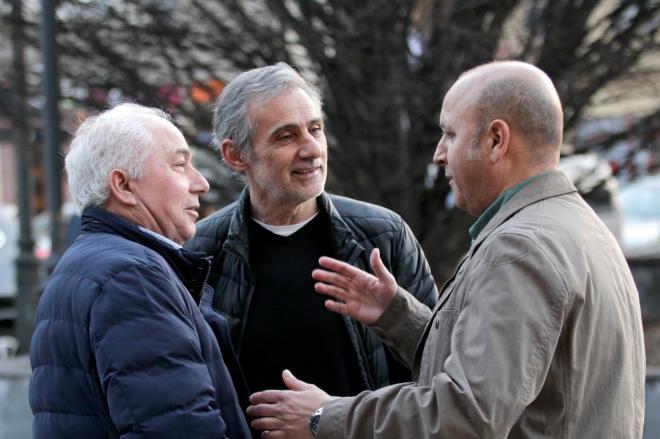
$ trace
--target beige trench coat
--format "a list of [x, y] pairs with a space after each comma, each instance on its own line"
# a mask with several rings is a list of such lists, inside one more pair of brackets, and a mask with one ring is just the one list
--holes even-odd
[[645, 357], [638, 295], [625, 260], [616, 241], [562, 172], [554, 171], [535, 178], [503, 206], [482, 231], [453, 276], [444, 286], [437, 306], [431, 312], [402, 289], [374, 328], [412, 369], [415, 382], [395, 385], [349, 398], [338, 398], [326, 402], [317, 439], [336, 438], [577, 438], [642, 438], [644, 406]]

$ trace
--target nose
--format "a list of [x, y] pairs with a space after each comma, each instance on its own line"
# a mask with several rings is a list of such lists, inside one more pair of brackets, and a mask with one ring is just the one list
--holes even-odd
[[208, 192], [210, 186], [208, 182], [202, 174], [195, 168], [191, 166], [190, 191], [194, 193], [200, 194]]
[[444, 145], [443, 138], [441, 138], [438, 143], [435, 151], [433, 157], [433, 163], [439, 166], [447, 166], [447, 149]]
[[321, 156], [322, 151], [323, 147], [322, 143], [322, 139], [318, 138], [313, 135], [308, 131], [306, 131], [303, 140], [303, 144], [299, 151], [300, 157], [306, 159], [314, 159]]

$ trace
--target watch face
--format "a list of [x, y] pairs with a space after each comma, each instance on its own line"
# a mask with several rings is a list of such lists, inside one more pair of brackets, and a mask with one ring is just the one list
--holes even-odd
[[309, 427], [312, 433], [314, 437], [317, 433], [319, 428], [320, 423], [320, 419], [323, 412], [323, 407], [322, 405], [319, 409], [318, 408], [309, 419]]
[[316, 432], [317, 434], [319, 427], [321, 414], [315, 414], [310, 418], [309, 425], [310, 429], [313, 434], [316, 435]]

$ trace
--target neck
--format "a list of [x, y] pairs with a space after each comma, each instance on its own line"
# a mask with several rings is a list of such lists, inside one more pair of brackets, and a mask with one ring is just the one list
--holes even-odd
[[[166, 237], [162, 232], [157, 222], [151, 217], [138, 209], [128, 206], [116, 201], [114, 198], [110, 197], [103, 206], [106, 210], [120, 216], [138, 226], [151, 231], [172, 241], [175, 242], [172, 238]], [[176, 242], [180, 245], [182, 242]]]
[[319, 210], [315, 197], [302, 203], [291, 205], [283, 205], [265, 206], [251, 199], [251, 216], [255, 219], [263, 223], [276, 226], [296, 224], [304, 221], [310, 218], [317, 213]]
[[528, 179], [541, 174], [552, 171], [557, 169], [557, 166], [554, 164], [542, 164], [544, 165], [533, 166], [528, 169], [524, 172], [520, 173], [514, 180], [509, 182], [509, 184], [502, 190], [506, 190]]
[[125, 208], [122, 204], [117, 202], [113, 197], [109, 197], [108, 199], [102, 207], [106, 210], [119, 216], [139, 226], [144, 226], [144, 224], [141, 224], [130, 209]]
[[524, 155], [512, 160], [507, 161], [499, 170], [501, 184], [499, 190], [500, 194], [510, 188], [517, 185], [526, 180], [537, 175], [555, 170], [558, 165], [558, 157], [549, 156], [544, 160], [540, 160], [530, 155]]

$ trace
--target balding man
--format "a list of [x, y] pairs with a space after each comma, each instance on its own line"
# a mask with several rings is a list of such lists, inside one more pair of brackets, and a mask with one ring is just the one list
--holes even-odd
[[349, 398], [332, 398], [313, 385], [299, 381], [286, 371], [283, 378], [291, 390], [254, 393], [248, 413], [259, 417], [252, 426], [270, 431], [263, 437], [376, 438], [642, 438], [645, 362], [638, 295], [626, 262], [613, 236], [578, 194], [576, 188], [557, 167], [562, 136], [562, 108], [551, 80], [539, 68], [520, 62], [499, 62], [482, 65], [463, 74], [446, 94], [439, 122], [443, 131], [433, 161], [444, 168], [460, 208], [479, 218], [469, 230], [473, 245], [443, 289], [437, 306], [431, 312], [398, 286], [379, 259], [378, 249], [370, 257], [376, 277], [331, 258], [321, 258], [322, 269], [314, 270], [317, 291], [338, 299], [325, 301], [328, 309], [359, 319], [380, 335], [413, 370], [415, 383], [398, 384]]

